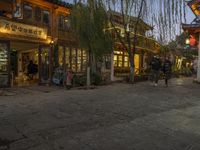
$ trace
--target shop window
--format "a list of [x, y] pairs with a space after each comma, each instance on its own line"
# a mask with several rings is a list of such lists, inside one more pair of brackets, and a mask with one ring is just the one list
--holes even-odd
[[128, 56], [124, 56], [124, 67], [129, 67], [129, 61]]
[[114, 51], [114, 67], [125, 67], [125, 68], [129, 67], [129, 60], [128, 53], [120, 51]]
[[118, 67], [122, 67], [123, 63], [122, 64], [123, 59], [122, 55], [119, 55], [118, 58]]
[[139, 54], [135, 54], [134, 59], [135, 69], [135, 73], [138, 74], [139, 74], [140, 64], [140, 55]]
[[86, 71], [87, 65], [87, 54], [86, 50], [83, 50], [82, 53], [82, 70], [83, 72]]
[[24, 19], [32, 19], [32, 14], [33, 10], [31, 6], [26, 4], [24, 6], [24, 11], [23, 16], [24, 14]]
[[63, 65], [64, 51], [63, 46], [59, 46], [58, 51], [58, 60], [59, 66], [63, 66]]
[[87, 52], [84, 50], [80, 49], [76, 49], [74, 48], [70, 50], [71, 49], [67, 48], [65, 50], [65, 59], [66, 67], [71, 68], [73, 72], [82, 72], [86, 71], [87, 65]]
[[71, 68], [73, 72], [76, 72], [76, 66], [77, 60], [76, 49], [72, 49], [71, 56]]
[[82, 68], [81, 70], [82, 58], [82, 51], [83, 50], [79, 49], [77, 51], [77, 72], [81, 72]]
[[8, 84], [8, 75], [9, 77], [8, 70], [8, 48], [6, 44], [0, 43], [0, 87], [3, 86], [7, 86]]
[[70, 61], [71, 63], [70, 58], [70, 48], [67, 48], [66, 46], [65, 51], [65, 57], [66, 65], [69, 69], [71, 66], [71, 64]]
[[8, 70], [7, 61], [8, 63], [8, 57], [7, 48], [5, 44], [1, 44], [0, 42], [0, 72], [7, 72]]
[[114, 55], [114, 67], [116, 67], [118, 66], [117, 63], [118, 65], [117, 60], [117, 55]]
[[42, 12], [40, 7], [36, 7], [35, 10], [35, 21], [40, 22], [41, 22], [41, 19], [42, 15], [41, 17]]
[[49, 20], [49, 11], [45, 10], [43, 12], [43, 22], [45, 25], [49, 25], [50, 21]]

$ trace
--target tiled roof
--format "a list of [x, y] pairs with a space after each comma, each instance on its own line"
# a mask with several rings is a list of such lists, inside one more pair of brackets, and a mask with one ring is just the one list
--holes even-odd
[[51, 3], [56, 4], [60, 6], [68, 8], [72, 8], [72, 4], [65, 2], [61, 0], [45, 0]]
[[200, 24], [182, 24], [182, 27], [185, 28], [200, 28]]

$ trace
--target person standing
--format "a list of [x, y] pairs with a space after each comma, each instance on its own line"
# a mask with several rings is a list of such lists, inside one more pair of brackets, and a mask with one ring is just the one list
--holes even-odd
[[159, 58], [159, 56], [154, 56], [151, 61], [150, 64], [151, 67], [152, 79], [154, 83], [155, 81], [154, 86], [156, 86], [158, 85], [158, 83], [160, 72], [161, 66], [161, 62]]
[[172, 64], [168, 57], [166, 57], [164, 62], [163, 65], [163, 71], [165, 79], [165, 86], [168, 87], [168, 81], [171, 77], [172, 69]]
[[34, 65], [32, 60], [31, 59], [27, 67], [27, 75], [29, 78], [29, 80], [33, 80], [34, 69]]
[[72, 86], [72, 73], [70, 69], [67, 69], [66, 78], [66, 85], [67, 89], [70, 89]]

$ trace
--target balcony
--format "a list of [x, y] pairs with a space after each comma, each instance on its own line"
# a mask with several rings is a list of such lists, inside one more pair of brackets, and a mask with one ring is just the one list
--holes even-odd
[[[139, 50], [146, 50], [153, 53], [159, 53], [160, 49], [160, 45], [155, 39], [151, 38], [138, 34], [137, 33], [136, 40], [136, 49]], [[116, 36], [113, 36], [115, 40], [115, 41], [118, 45], [122, 45], [121, 44]], [[132, 44], [133, 44], [135, 43], [133, 43], [134, 41], [134, 34], [131, 34], [131, 40]], [[126, 42], [126, 40], [124, 36], [123, 39], [125, 40], [122, 40]], [[134, 46], [132, 45], [132, 47]]]
[[144, 36], [137, 34], [136, 41], [136, 48], [145, 50], [149, 51], [153, 53], [158, 53], [160, 50], [160, 45], [155, 39]]

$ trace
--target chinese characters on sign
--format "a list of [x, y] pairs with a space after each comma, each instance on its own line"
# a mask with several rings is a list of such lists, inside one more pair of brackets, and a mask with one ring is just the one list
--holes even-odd
[[47, 37], [47, 29], [34, 26], [28, 25], [23, 24], [9, 21], [2, 19], [0, 19], [0, 31], [1, 33], [5, 33], [13, 35], [17, 35], [30, 37], [42, 39], [46, 39]]

